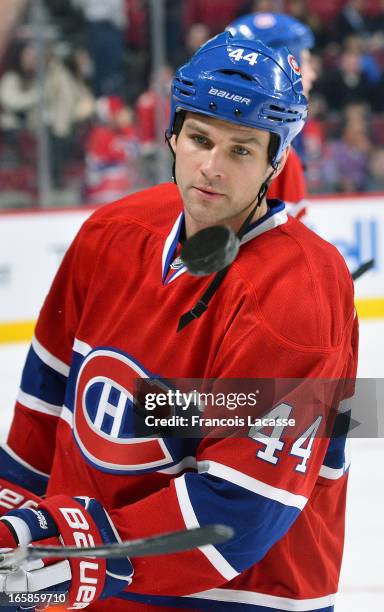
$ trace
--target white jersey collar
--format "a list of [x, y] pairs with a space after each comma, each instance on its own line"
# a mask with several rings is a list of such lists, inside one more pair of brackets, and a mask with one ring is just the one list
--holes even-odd
[[[175, 252], [178, 246], [180, 233], [184, 223], [184, 213], [182, 212], [176, 220], [165, 242], [162, 257], [162, 280], [163, 284], [169, 284], [184, 273], [188, 269], [180, 262], [179, 258], [175, 258]], [[250, 225], [247, 231], [242, 238], [240, 246], [248, 242], [258, 236], [287, 222], [288, 218], [284, 202], [277, 200], [268, 200], [269, 210], [261, 219]], [[174, 267], [174, 271], [168, 277], [170, 266]]]

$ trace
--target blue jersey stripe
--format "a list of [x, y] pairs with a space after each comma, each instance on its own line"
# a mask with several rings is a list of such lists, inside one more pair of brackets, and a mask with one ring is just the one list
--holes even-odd
[[329, 444], [323, 463], [327, 467], [335, 469], [340, 469], [344, 467], [345, 461], [345, 452], [346, 438], [331, 438]]
[[350, 425], [351, 411], [350, 410], [337, 414], [336, 416], [331, 438], [330, 439], [328, 447], [323, 463], [327, 467], [335, 469], [340, 469], [344, 467], [345, 461], [345, 453], [346, 439]]
[[31, 345], [23, 371], [21, 385], [22, 391], [43, 401], [58, 406], [62, 406], [64, 399], [66, 382], [67, 378], [43, 362]]
[[[287, 610], [250, 604], [230, 602], [224, 602], [193, 597], [180, 597], [164, 596], [142, 595], [128, 592], [124, 592], [118, 595], [118, 598], [148, 604], [146, 605], [175, 607], [175, 609], [191, 609], [195, 611], [210, 612], [287, 612]], [[316, 608], [316, 612], [334, 612], [334, 606], [328, 606], [320, 609]], [[302, 610], [302, 612], [314, 612], [310, 608], [307, 610]]]
[[8, 454], [4, 448], [0, 447], [0, 474], [3, 478], [32, 492], [39, 496], [42, 496], [46, 490], [48, 482], [48, 477], [38, 473], [19, 462]]
[[262, 559], [272, 545], [282, 537], [300, 514], [299, 509], [268, 498], [220, 478], [205, 474], [186, 473], [185, 479], [189, 497], [199, 524], [223, 523], [230, 526], [234, 529], [235, 537], [231, 540], [216, 547], [235, 570], [240, 573]]
[[72, 356], [71, 366], [69, 375], [68, 380], [64, 402], [68, 409], [73, 413], [74, 411], [76, 384], [79, 372], [85, 357], [80, 353], [73, 351]]

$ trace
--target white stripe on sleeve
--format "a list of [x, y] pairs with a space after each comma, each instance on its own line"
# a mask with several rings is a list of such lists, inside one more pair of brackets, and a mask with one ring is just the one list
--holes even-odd
[[224, 589], [216, 588], [184, 597], [198, 598], [205, 600], [239, 603], [264, 607], [271, 609], [283, 610], [289, 612], [305, 612], [318, 610], [335, 605], [335, 594], [332, 594], [317, 598], [309, 599], [294, 599], [275, 596], [267, 594], [242, 590]]
[[62, 406], [51, 404], [40, 399], [32, 395], [28, 394], [24, 392], [20, 389], [17, 396], [17, 401], [24, 406], [32, 410], [40, 412], [46, 414], [54, 416], [59, 417], [62, 409]]
[[87, 356], [92, 350], [92, 347], [88, 344], [76, 338], [75, 338], [73, 346], [73, 350], [83, 356]]
[[1, 448], [13, 459], [20, 464], [35, 473], [36, 473], [41, 476], [48, 478], [49, 474], [43, 472], [34, 467], [30, 464], [24, 460], [9, 447], [7, 443], [2, 443], [1, 445], [0, 443]]
[[322, 465], [319, 472], [319, 475], [325, 478], [332, 480], [336, 480], [342, 477], [346, 473], [350, 466], [351, 462], [351, 447], [349, 438], [347, 438], [345, 446], [344, 465], [340, 468], [334, 468], [326, 466], [327, 465]]
[[32, 340], [32, 346], [34, 350], [40, 359], [47, 365], [59, 373], [68, 378], [69, 372], [69, 366], [65, 363], [53, 355], [42, 346], [35, 335]]
[[212, 461], [204, 461], [198, 462], [198, 467], [199, 473], [207, 473], [227, 481], [272, 500], [277, 501], [285, 505], [295, 507], [302, 511], [309, 499], [304, 496], [295, 494], [283, 489], [272, 486], [225, 465]]
[[[179, 504], [186, 527], [191, 528], [199, 526], [198, 521], [191, 502], [189, 496], [184, 475], [174, 480]], [[217, 571], [219, 573], [228, 581], [239, 575], [239, 573], [233, 568], [213, 545], [209, 545], [198, 548], [207, 558]]]

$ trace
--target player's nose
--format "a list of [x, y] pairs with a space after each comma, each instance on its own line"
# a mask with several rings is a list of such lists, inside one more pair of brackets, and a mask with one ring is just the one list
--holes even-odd
[[211, 149], [204, 151], [204, 156], [201, 163], [200, 168], [201, 172], [207, 180], [211, 181], [211, 180], [224, 178], [225, 174], [224, 157], [221, 152], [216, 146]]

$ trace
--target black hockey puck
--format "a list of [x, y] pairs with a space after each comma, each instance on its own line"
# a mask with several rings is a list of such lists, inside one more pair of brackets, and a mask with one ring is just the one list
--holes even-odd
[[225, 226], [215, 226], [203, 229], [196, 233], [184, 243], [181, 253], [181, 258], [190, 273], [197, 276], [208, 275], [219, 271], [232, 263], [238, 252], [240, 243], [238, 238], [231, 229]]

